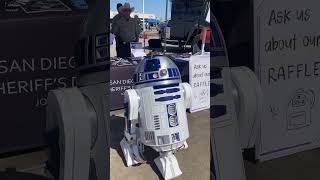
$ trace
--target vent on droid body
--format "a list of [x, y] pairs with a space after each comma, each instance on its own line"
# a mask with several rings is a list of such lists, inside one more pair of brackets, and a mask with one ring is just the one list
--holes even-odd
[[176, 113], [176, 108], [175, 104], [171, 104], [169, 105], [168, 106], [168, 114], [171, 115], [176, 115], [177, 111]]
[[155, 135], [154, 131], [145, 131], [145, 139], [147, 143], [151, 144], [155, 144]]
[[178, 126], [177, 116], [174, 115], [169, 117], [169, 122], [171, 127], [175, 127]]
[[155, 116], [154, 117], [154, 122], [155, 130], [160, 130], [160, 117], [161, 116], [157, 115]]
[[168, 117], [170, 127], [175, 127], [179, 125], [178, 121], [177, 114], [176, 104], [174, 103], [172, 104], [167, 105]]

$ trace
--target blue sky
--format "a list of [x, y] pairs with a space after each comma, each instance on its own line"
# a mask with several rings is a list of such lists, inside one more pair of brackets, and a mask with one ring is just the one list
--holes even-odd
[[[165, 19], [165, 12], [166, 4], [166, 0], [145, 0], [145, 13], [150, 13], [154, 14], [159, 18]], [[142, 0], [110, 0], [110, 5], [111, 9], [115, 11], [116, 9], [116, 4], [118, 3], [122, 3], [129, 2], [131, 6], [135, 7], [135, 11], [142, 12]]]

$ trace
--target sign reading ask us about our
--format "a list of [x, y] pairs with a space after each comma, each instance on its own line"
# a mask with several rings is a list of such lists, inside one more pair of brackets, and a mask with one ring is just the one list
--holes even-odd
[[319, 131], [320, 125], [318, 118], [320, 115], [320, 85], [319, 81], [320, 75], [320, 55], [319, 51], [320, 43], [320, 1], [308, 0], [303, 1], [297, 0], [254, 0], [255, 56], [255, 70], [260, 80], [264, 98], [264, 102], [266, 109], [261, 122], [261, 129], [259, 141], [257, 145], [258, 148], [257, 155], [260, 160], [267, 160], [314, 148], [320, 146], [320, 135]]
[[207, 109], [211, 108], [210, 107], [210, 53], [206, 53], [203, 55], [195, 55], [190, 57], [189, 64], [189, 82], [192, 88], [192, 96], [190, 112], [195, 112]]

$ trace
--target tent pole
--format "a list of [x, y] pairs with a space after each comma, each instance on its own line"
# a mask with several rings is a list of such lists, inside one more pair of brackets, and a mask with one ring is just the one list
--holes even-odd
[[142, 6], [143, 11], [142, 15], [143, 13], [143, 34], [144, 46], [144, 50], [145, 48], [145, 40], [146, 38], [145, 29], [146, 31], [145, 26], [145, 0], [142, 0], [142, 4], [143, 8]]
[[165, 22], [164, 37], [165, 35], [164, 42], [164, 56], [166, 54], [167, 48], [167, 41], [166, 43], [167, 39], [167, 33], [168, 19], [168, 1], [170, 0], [166, 0], [166, 10], [165, 14], [166, 12], [165, 17]]

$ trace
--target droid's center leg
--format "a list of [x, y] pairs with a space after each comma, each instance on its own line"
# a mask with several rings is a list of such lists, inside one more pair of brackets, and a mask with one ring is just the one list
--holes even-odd
[[168, 151], [166, 152], [160, 152], [160, 156], [154, 160], [156, 164], [164, 179], [167, 180], [172, 179], [182, 174], [181, 170], [180, 170], [178, 162], [172, 151]]

